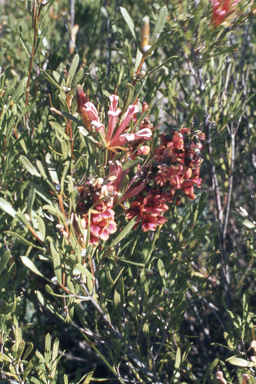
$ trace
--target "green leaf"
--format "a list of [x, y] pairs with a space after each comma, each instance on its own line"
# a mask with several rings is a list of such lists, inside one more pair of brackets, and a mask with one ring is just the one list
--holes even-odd
[[0, 198], [0, 208], [5, 212], [10, 215], [10, 216], [15, 217], [15, 216], [17, 212], [14, 210], [9, 202], [2, 198]]
[[1, 352], [0, 353], [0, 361], [5, 361], [9, 363], [11, 362], [11, 360], [8, 356]]
[[133, 218], [119, 234], [112, 242], [109, 247], [113, 247], [121, 241], [131, 230], [135, 224], [137, 217]]
[[36, 160], [36, 164], [40, 173], [44, 180], [47, 179], [47, 176], [44, 169], [42, 162], [40, 160]]
[[[86, 76], [88, 76], [89, 73], [84, 72], [84, 69], [82, 68], [81, 67], [75, 75], [72, 82], [72, 89], [76, 87], [79, 83], [81, 84], [84, 80]], [[73, 93], [72, 91], [71, 93]]]
[[28, 257], [24, 256], [20, 256], [21, 259], [23, 264], [29, 269], [37, 275], [42, 277], [52, 284], [51, 280], [47, 279], [37, 268], [34, 264]]
[[189, 239], [190, 243], [195, 240], [203, 236], [207, 230], [211, 227], [211, 224], [209, 223], [207, 224], [203, 227], [200, 228], [194, 232], [193, 236]]
[[134, 74], [133, 70], [133, 66], [131, 50], [131, 45], [126, 42], [124, 42], [123, 45], [123, 50], [125, 57], [127, 60], [129, 66], [130, 72], [131, 77], [133, 78]]
[[246, 218], [240, 214], [236, 212], [233, 212], [234, 217], [241, 223], [246, 227], [249, 229], [256, 229], [256, 225]]
[[153, 31], [151, 40], [150, 41], [151, 45], [153, 45], [160, 36], [161, 33], [163, 28], [166, 21], [167, 13], [167, 8], [165, 5], [164, 7], [160, 9], [159, 13], [158, 18]]
[[28, 194], [27, 205], [27, 212], [31, 219], [32, 217], [32, 210], [35, 198], [35, 190], [32, 186], [32, 189], [31, 187]]
[[49, 121], [49, 122], [53, 129], [55, 129], [56, 132], [59, 133], [60, 136], [64, 138], [64, 139], [68, 141], [69, 139], [69, 138], [65, 132], [65, 131], [62, 127], [61, 125], [54, 121]]
[[[32, 369], [36, 368], [36, 367], [38, 364], [38, 360], [36, 356], [34, 355], [30, 360], [26, 366], [23, 374], [23, 380], [25, 380], [25, 379], [28, 375]], [[31, 382], [32, 382], [36, 384], [42, 384], [38, 380], [33, 377], [31, 378]]]
[[82, 264], [78, 263], [75, 266], [75, 268], [73, 272], [76, 273], [78, 272], [85, 276], [90, 278], [93, 279], [94, 279], [94, 277]]
[[38, 185], [32, 182], [31, 181], [30, 185], [33, 186], [34, 189], [38, 196], [39, 196], [46, 202], [51, 206], [54, 206], [54, 203], [50, 195], [47, 194], [43, 188], [42, 188]]
[[215, 358], [213, 361], [208, 367], [205, 373], [202, 384], [206, 384], [208, 378], [214, 369], [217, 365], [219, 361], [219, 358]]
[[0, 276], [1, 274], [1, 273], [5, 267], [8, 262], [10, 258], [10, 251], [8, 250], [6, 251], [1, 255], [0, 260]]
[[160, 258], [157, 263], [158, 270], [163, 282], [163, 285], [166, 286], [166, 282], [165, 275], [166, 273], [163, 261]]
[[33, 225], [36, 232], [39, 238], [44, 242], [45, 238], [46, 230], [44, 220], [38, 215], [34, 215], [32, 219]]
[[175, 361], [174, 365], [175, 369], [179, 369], [181, 362], [181, 350], [178, 346], [176, 353]]
[[82, 125], [82, 121], [78, 119], [71, 114], [67, 112], [63, 111], [61, 111], [62, 115], [68, 119], [69, 119], [75, 122], [81, 126]]
[[66, 86], [69, 88], [71, 88], [73, 78], [77, 69], [79, 62], [79, 56], [77, 53], [73, 58], [73, 59], [71, 63], [67, 79]]
[[53, 242], [51, 242], [50, 245], [51, 254], [53, 259], [54, 270], [59, 283], [62, 284], [62, 277], [61, 260], [60, 255], [58, 251], [57, 251]]
[[41, 208], [44, 210], [46, 210], [51, 214], [55, 216], [59, 219], [61, 219], [63, 224], [67, 223], [66, 222], [66, 218], [62, 212], [56, 207], [50, 205], [46, 205]]
[[12, 101], [16, 101], [16, 99], [22, 94], [20, 93], [24, 93], [26, 84], [28, 79], [28, 77], [26, 77], [22, 79], [18, 87], [15, 87], [15, 90], [13, 94], [8, 100], [7, 105], [7, 107], [8, 109]]
[[26, 45], [24, 41], [23, 42], [22, 33], [22, 27], [23, 26], [19, 25], [19, 34], [20, 40], [24, 49], [25, 52], [28, 58], [30, 58], [30, 54], [28, 53]]
[[135, 159], [136, 160], [129, 160], [122, 164], [122, 170], [124, 171], [130, 168], [132, 168], [138, 165], [138, 164], [142, 164], [144, 161], [145, 160], [137, 156]]
[[0, 293], [2, 289], [3, 288], [4, 288], [6, 284], [7, 283], [9, 282], [12, 271], [13, 272], [15, 265], [15, 263], [13, 263], [8, 270], [8, 272], [3, 276], [1, 276], [0, 283]]
[[133, 98], [134, 94], [134, 88], [132, 84], [128, 83], [126, 86], [127, 90], [124, 97], [124, 102], [122, 112], [122, 116], [125, 113]]
[[46, 162], [49, 173], [53, 183], [55, 184], [59, 184], [58, 176], [54, 166], [53, 165], [51, 161], [51, 155], [52, 154], [48, 153], [46, 155]]
[[120, 7], [120, 11], [123, 17], [129, 28], [131, 33], [135, 40], [136, 40], [136, 36], [135, 29], [133, 21], [130, 16], [126, 9], [122, 7]]
[[142, 59], [143, 55], [138, 46], [137, 50], [135, 62], [134, 67], [134, 72], [136, 72], [140, 63]]
[[38, 177], [41, 177], [40, 173], [38, 172], [25, 156], [21, 155], [20, 158], [20, 160], [26, 169], [27, 169], [30, 174]]
[[64, 184], [66, 175], [70, 165], [70, 161], [66, 161], [64, 165], [64, 168], [63, 173], [61, 179], [61, 194], [65, 193], [64, 192]]
[[25, 347], [25, 341], [23, 340], [21, 340], [18, 346], [18, 349], [16, 358], [17, 360], [20, 359], [24, 351]]
[[51, 338], [49, 333], [48, 333], [45, 338], [45, 349], [44, 356], [45, 362], [47, 365], [50, 361], [51, 357]]
[[228, 362], [233, 365], [241, 367], [254, 367], [255, 365], [255, 363], [233, 356], [234, 357], [231, 357], [227, 359], [226, 358], [226, 362]]
[[173, 56], [169, 58], [163, 63], [158, 66], [154, 67], [151, 71], [149, 71], [142, 77], [141, 77], [140, 81], [147, 77], [153, 73], [159, 70], [161, 67], [166, 66], [173, 62], [174, 60], [178, 58], [178, 56]]
[[59, 85], [50, 75], [50, 74], [45, 71], [41, 69], [42, 72], [49, 82], [62, 92], [63, 92], [62, 88]]
[[55, 374], [57, 366], [58, 360], [59, 344], [59, 340], [57, 337], [54, 341], [53, 345], [52, 354], [52, 375], [55, 376]]
[[156, 49], [157, 48], [165, 43], [166, 39], [170, 36], [171, 32], [169, 32], [165, 34], [157, 40], [155, 42], [152, 46], [151, 44], [151, 48], [144, 53], [145, 58], [146, 57], [152, 54]]
[[126, 263], [133, 265], [139, 266], [141, 267], [145, 267], [145, 264], [143, 263], [136, 262], [128, 260], [118, 256], [118, 260], [119, 260]]
[[25, 245], [29, 247], [31, 247], [42, 250], [43, 251], [45, 251], [45, 249], [32, 243], [26, 239], [22, 237], [22, 236], [15, 232], [9, 231], [4, 231], [5, 234], [12, 236], [12, 237], [17, 239]]
[[36, 357], [42, 362], [45, 362], [44, 357], [38, 350], [35, 352]]
[[32, 351], [34, 346], [33, 347], [33, 343], [29, 342], [28, 345], [27, 349], [26, 349], [24, 354], [23, 356], [23, 360], [25, 360], [29, 355]]

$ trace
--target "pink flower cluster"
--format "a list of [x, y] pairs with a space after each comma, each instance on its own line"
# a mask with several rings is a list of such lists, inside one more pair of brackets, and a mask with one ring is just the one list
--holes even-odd
[[81, 225], [84, 229], [88, 229], [88, 225], [90, 221], [90, 235], [89, 244], [97, 244], [101, 240], [108, 240], [110, 234], [116, 233], [117, 227], [115, 220], [115, 212], [113, 209], [117, 202], [121, 203], [123, 201], [133, 197], [139, 193], [144, 189], [145, 185], [141, 182], [139, 185], [128, 187], [126, 192], [123, 197], [120, 198], [120, 194], [119, 192], [122, 181], [127, 172], [122, 171], [122, 167], [120, 161], [114, 161], [109, 169], [109, 175], [105, 179], [99, 178], [89, 177], [87, 181], [82, 185], [78, 187], [78, 191], [77, 212], [82, 215]]
[[[109, 97], [110, 103], [108, 114], [108, 123], [105, 129], [104, 124], [100, 121], [99, 114], [93, 103], [88, 101], [82, 89], [78, 89], [77, 94], [77, 99], [78, 111], [87, 130], [91, 132], [94, 130], [101, 133], [104, 143], [104, 149], [106, 152], [109, 166], [107, 174], [109, 175], [104, 178], [99, 178], [89, 177], [85, 183], [78, 187], [78, 194], [77, 211], [82, 217], [81, 226], [87, 230], [90, 222], [90, 238], [89, 243], [96, 244], [101, 240], [107, 240], [117, 229], [115, 218], [114, 206], [134, 196], [142, 191], [145, 187], [143, 180], [134, 186], [133, 182], [129, 183], [125, 194], [121, 198], [119, 192], [123, 178], [129, 173], [129, 169], [123, 171], [120, 161], [115, 160], [115, 155], [123, 152], [122, 163], [137, 156], [137, 154], [144, 155], [149, 153], [150, 148], [142, 145], [145, 141], [151, 140], [152, 134], [152, 126], [147, 118], [144, 120], [137, 129], [127, 132], [130, 127], [129, 123], [137, 120], [138, 106], [135, 104], [129, 106], [123, 116], [121, 116], [121, 110], [118, 106], [118, 96], [112, 95]], [[145, 103], [143, 110], [147, 107]]]
[[[78, 110], [84, 124], [88, 131], [100, 132], [107, 161], [105, 168], [105, 177], [100, 178], [88, 177], [84, 184], [78, 187], [77, 213], [81, 215], [81, 227], [89, 231], [90, 235], [89, 243], [96, 244], [101, 240], [107, 240], [111, 234], [117, 231], [117, 225], [115, 221], [115, 208], [118, 204], [123, 208], [128, 220], [137, 217], [136, 226], [140, 221], [143, 231], [156, 230], [157, 226], [164, 224], [167, 220], [163, 215], [169, 208], [168, 204], [172, 202], [178, 191], [182, 191], [188, 198], [195, 199], [194, 186], [200, 187], [201, 183], [199, 176], [201, 160], [201, 152], [204, 135], [201, 131], [192, 131], [187, 128], [160, 135], [161, 142], [150, 157], [150, 147], [143, 144], [152, 138], [152, 126], [148, 116], [136, 127], [138, 108], [136, 103], [129, 106], [123, 116], [118, 106], [118, 99], [117, 95], [111, 95], [106, 127], [100, 120], [98, 111], [92, 103], [88, 101], [80, 88], [77, 93]], [[127, 161], [143, 155], [149, 155], [148, 159], [143, 166], [138, 165], [136, 174], [129, 178], [131, 168], [124, 167], [124, 172], [121, 166]], [[127, 201], [134, 198], [126, 212], [122, 202]], [[142, 113], [146, 112], [148, 107], [145, 102], [142, 107]]]
[[165, 224], [166, 220], [162, 214], [168, 210], [168, 203], [172, 202], [176, 192], [181, 190], [190, 199], [195, 199], [194, 189], [194, 185], [201, 187], [201, 180], [199, 177], [201, 158], [202, 140], [204, 140], [204, 135], [200, 130], [193, 133], [188, 128], [184, 128], [179, 131], [173, 131], [168, 135], [165, 134], [161, 135], [161, 145], [155, 149], [155, 155], [153, 159], [153, 164], [143, 171], [147, 174], [147, 182], [148, 188], [133, 201], [130, 208], [126, 214], [127, 219], [131, 219], [137, 216], [137, 223], [142, 222], [142, 231], [155, 230], [157, 225]]

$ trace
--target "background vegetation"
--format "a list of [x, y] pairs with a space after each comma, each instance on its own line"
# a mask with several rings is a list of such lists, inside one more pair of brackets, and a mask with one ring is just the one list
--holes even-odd
[[[67, 0], [13, 1], [1, 5], [0, 26], [0, 149], [1, 160], [0, 183], [0, 293], [0, 380], [9, 383], [85, 383], [103, 381], [110, 383], [226, 383], [255, 383], [256, 345], [254, 326], [256, 321], [255, 278], [255, 233], [256, 227], [255, 174], [256, 170], [255, 93], [256, 30], [254, 1], [242, 0], [237, 5], [221, 2], [227, 11], [222, 21], [213, 12], [213, 4], [207, 0], [141, 1], [126, 0], [74, 1], [74, 10]], [[93, 143], [97, 135], [88, 136], [78, 113], [75, 95], [78, 85], [82, 87], [102, 115], [108, 111], [108, 96], [117, 92], [121, 109], [138, 99], [139, 117], [142, 103], [147, 102], [150, 108], [150, 120], [154, 127], [151, 154], [159, 143], [159, 134], [188, 127], [195, 136], [199, 130], [205, 133], [204, 149], [197, 155], [202, 157], [201, 171], [202, 187], [195, 190], [196, 199], [192, 201], [179, 191], [181, 204], [171, 203], [165, 217], [169, 220], [155, 231], [143, 232], [140, 225], [134, 230], [134, 221], [128, 222], [121, 208], [116, 212], [118, 231], [95, 246], [81, 243], [71, 224], [71, 215], [77, 210], [78, 188], [90, 174], [103, 178], [103, 168], [98, 161], [102, 155]], [[142, 55], [140, 48], [142, 18], [149, 15], [151, 30], [149, 43], [154, 48]], [[143, 56], [144, 61], [141, 71], [137, 68]], [[152, 33], [154, 26], [161, 37]]]

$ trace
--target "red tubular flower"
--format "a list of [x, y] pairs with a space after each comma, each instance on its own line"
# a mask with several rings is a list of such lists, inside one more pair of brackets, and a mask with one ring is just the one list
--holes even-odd
[[93, 103], [87, 101], [86, 96], [80, 87], [77, 91], [77, 99], [78, 111], [85, 126], [90, 132], [93, 126], [98, 131], [102, 132], [105, 139], [106, 147], [110, 150], [115, 151], [115, 148], [121, 148], [128, 143], [131, 144], [136, 141], [142, 142], [148, 140], [152, 137], [152, 132], [150, 128], [142, 126], [138, 132], [128, 133], [123, 133], [133, 118], [138, 112], [138, 106], [135, 104], [129, 106], [121, 121], [120, 125], [118, 127], [118, 121], [121, 110], [118, 106], [118, 96], [112, 95], [109, 97], [110, 101], [110, 105], [108, 113], [108, 125], [106, 131], [104, 125], [100, 121], [98, 112]]
[[209, 0], [212, 2], [213, 6], [213, 12], [212, 16], [213, 20], [212, 23], [216, 26], [218, 26], [222, 24], [228, 16], [235, 12], [235, 7], [239, 2], [241, 0]]
[[169, 208], [166, 203], [166, 199], [159, 194], [155, 190], [151, 190], [144, 198], [141, 194], [136, 199], [136, 200], [131, 203], [131, 206], [126, 215], [127, 220], [137, 217], [136, 223], [139, 223], [142, 219], [142, 223], [141, 225], [144, 232], [149, 231], [147, 230], [155, 231], [158, 225], [164, 224], [168, 220], [160, 213], [166, 212]]

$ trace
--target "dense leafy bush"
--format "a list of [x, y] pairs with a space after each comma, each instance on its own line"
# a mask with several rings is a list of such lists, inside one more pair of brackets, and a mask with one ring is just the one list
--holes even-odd
[[254, 326], [256, 320], [255, 289], [255, 142], [255, 95], [256, 81], [253, 69], [256, 55], [255, 5], [249, 0], [156, 1], [99, 1], [17, 0], [4, 4], [0, 20], [0, 143], [1, 156], [0, 281], [0, 380], [9, 383], [86, 383], [98, 381], [129, 383], [238, 383], [255, 383], [256, 346]]

